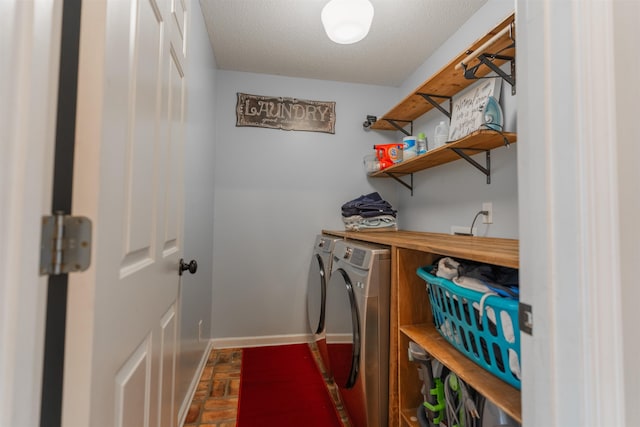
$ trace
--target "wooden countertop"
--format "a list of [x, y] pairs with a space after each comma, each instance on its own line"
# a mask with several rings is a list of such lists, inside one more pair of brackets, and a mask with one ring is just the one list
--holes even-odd
[[471, 236], [461, 236], [448, 234], [398, 230], [400, 231], [386, 231], [358, 232], [327, 230], [322, 230], [323, 233], [340, 237], [391, 246], [410, 249], [442, 255], [465, 259], [513, 268], [519, 268], [519, 241], [515, 239], [509, 239]]

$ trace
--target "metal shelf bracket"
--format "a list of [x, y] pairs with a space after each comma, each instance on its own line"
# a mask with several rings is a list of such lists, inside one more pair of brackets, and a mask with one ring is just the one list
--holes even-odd
[[486, 177], [486, 183], [489, 184], [491, 183], [491, 171], [490, 154], [490, 150], [468, 149], [465, 150], [478, 151], [484, 151], [486, 156], [486, 167], [480, 164], [463, 151], [466, 149], [456, 148], [450, 148], [454, 152], [484, 174]]
[[[409, 136], [413, 135], [413, 121], [396, 119], [383, 118], [382, 120], [385, 120], [398, 130], [404, 133], [405, 135]], [[410, 124], [410, 132], [403, 128], [407, 126], [407, 124]], [[397, 123], [406, 123], [404, 124], [406, 125], [402, 126]]]
[[[469, 68], [463, 63], [464, 73], [464, 77], [467, 79], [480, 79], [475, 76], [476, 72], [481, 65], [485, 65], [493, 71], [504, 80], [512, 86], [512, 95], [516, 95], [516, 72], [515, 59], [514, 57], [495, 54], [487, 54], [483, 53], [483, 54], [478, 55], [477, 59], [481, 62], [476, 65]], [[511, 68], [511, 72], [510, 76], [493, 63], [493, 59], [499, 59], [501, 60], [510, 61]]]
[[[452, 97], [432, 94], [422, 93], [418, 92], [417, 94], [421, 96], [433, 106], [443, 113], [443, 114], [449, 118], [451, 118], [452, 104]], [[433, 98], [449, 99], [449, 111], [445, 110], [440, 104], [441, 103], [436, 102]]]
[[409, 174], [410, 176], [410, 184], [408, 184], [397, 176], [397, 175], [391, 172], [385, 172], [386, 174], [387, 175], [395, 180], [405, 187], [410, 190], [411, 194], [412, 197], [413, 195], [413, 173]]

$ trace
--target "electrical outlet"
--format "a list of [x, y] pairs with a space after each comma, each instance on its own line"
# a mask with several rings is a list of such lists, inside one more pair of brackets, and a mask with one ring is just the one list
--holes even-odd
[[483, 224], [491, 224], [493, 223], [493, 219], [492, 202], [484, 202], [482, 205], [482, 211], [485, 211], [489, 213], [487, 215], [483, 215]]

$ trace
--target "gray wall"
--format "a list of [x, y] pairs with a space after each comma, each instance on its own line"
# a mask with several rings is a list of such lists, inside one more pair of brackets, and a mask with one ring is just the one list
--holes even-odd
[[[216, 64], [206, 31], [199, 3], [194, 1], [192, 5], [189, 39], [189, 51], [187, 57], [188, 88], [185, 157], [185, 179], [184, 256], [186, 260], [197, 259], [199, 269], [195, 275], [186, 274], [182, 276], [180, 292], [180, 351], [177, 369], [176, 400], [183, 403], [208, 343], [211, 333], [212, 271], [213, 249], [213, 203], [214, 179], [212, 166], [214, 161], [214, 150], [215, 108], [214, 104]], [[201, 338], [199, 335], [199, 322], [202, 322]]]
[[[450, 233], [451, 225], [469, 226], [483, 202], [494, 202], [494, 225], [478, 229], [481, 235], [517, 238], [518, 229], [516, 155], [517, 145], [492, 151], [492, 185], [486, 185], [484, 176], [462, 160], [415, 174], [415, 196], [391, 179], [367, 178], [362, 165], [363, 156], [370, 153], [373, 144], [400, 140], [402, 135], [391, 132], [363, 131], [362, 122], [367, 114], [382, 115], [458, 53], [514, 11], [512, 1], [491, 0], [399, 88], [371, 86], [224, 71], [216, 73], [216, 122], [215, 195], [213, 311], [212, 335], [218, 345], [252, 344], [266, 338], [274, 342], [303, 339], [307, 332], [306, 309], [306, 280], [314, 236], [322, 229], [344, 229], [340, 217], [340, 204], [369, 191], [377, 191], [397, 209], [399, 225], [405, 229]], [[240, 127], [235, 127], [236, 92], [330, 101], [337, 101], [336, 135]], [[431, 139], [439, 113], [429, 113], [416, 124], [416, 130], [424, 128]], [[515, 126], [515, 100], [508, 97], [502, 101], [510, 128]], [[502, 88], [505, 95], [511, 94], [508, 85]]]
[[[493, 202], [493, 223], [484, 225], [480, 216], [476, 221], [477, 235], [484, 236], [512, 238], [518, 238], [517, 155], [518, 143], [495, 149], [490, 152], [491, 160], [491, 183], [487, 185], [485, 175], [465, 161], [460, 160], [423, 171], [414, 174], [414, 192], [413, 196], [406, 190], [399, 192], [398, 215], [399, 225], [404, 229], [446, 233], [450, 233], [452, 226], [470, 227], [477, 212], [481, 210], [483, 202]], [[511, 96], [511, 86], [503, 82], [500, 101], [505, 119], [505, 131], [515, 132], [516, 96]], [[414, 134], [424, 132], [428, 139], [428, 143], [432, 145], [435, 126], [446, 117], [435, 108], [414, 123]], [[486, 157], [484, 153], [471, 156], [482, 165], [486, 165]], [[397, 135], [399, 139], [404, 135]]]
[[[360, 195], [376, 190], [393, 204], [397, 187], [386, 180], [376, 180], [375, 187], [367, 179], [362, 162], [363, 156], [371, 151], [373, 144], [389, 142], [390, 135], [363, 131], [362, 124], [367, 113], [384, 110], [399, 97], [396, 88], [382, 87], [224, 71], [218, 70], [216, 77], [216, 122], [215, 197], [213, 338], [219, 338], [306, 334], [306, 278], [315, 236], [322, 229], [343, 229], [339, 208], [343, 203]], [[336, 102], [336, 133], [298, 132], [235, 126], [236, 92]]]

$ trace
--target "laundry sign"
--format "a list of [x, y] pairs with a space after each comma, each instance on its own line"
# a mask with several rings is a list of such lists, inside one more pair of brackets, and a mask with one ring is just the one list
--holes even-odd
[[236, 120], [236, 126], [240, 127], [245, 126], [269, 128], [287, 130], [321, 132], [335, 134], [335, 102], [316, 101], [282, 97], [274, 97], [237, 93]]

